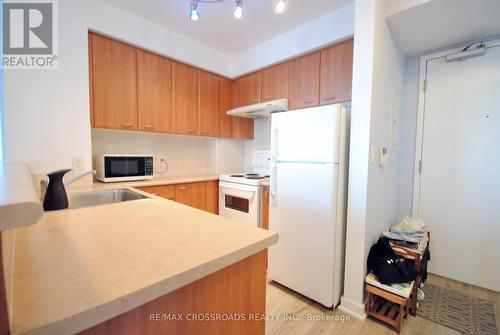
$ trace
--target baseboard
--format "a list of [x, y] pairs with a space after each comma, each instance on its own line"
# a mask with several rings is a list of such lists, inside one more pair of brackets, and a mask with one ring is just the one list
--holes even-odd
[[342, 297], [341, 298], [341, 303], [338, 307], [339, 310], [345, 313], [349, 314], [355, 318], [360, 320], [364, 320], [366, 318], [365, 309], [365, 304], [360, 304], [349, 299], [344, 296]]

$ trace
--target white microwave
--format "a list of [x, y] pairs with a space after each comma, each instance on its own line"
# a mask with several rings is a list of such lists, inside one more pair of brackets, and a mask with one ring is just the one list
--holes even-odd
[[113, 154], [98, 154], [95, 162], [96, 170], [96, 179], [103, 182], [117, 182], [141, 180], [152, 179], [153, 177], [153, 155], [133, 155], [125, 154], [127, 155]]

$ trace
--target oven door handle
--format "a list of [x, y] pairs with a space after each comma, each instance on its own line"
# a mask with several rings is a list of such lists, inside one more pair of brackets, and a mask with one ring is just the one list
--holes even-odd
[[252, 201], [255, 196], [256, 192], [255, 190], [242, 189], [231, 186], [231, 187], [220, 186], [221, 196], [222, 197], [225, 195], [233, 196], [236, 197], [249, 200], [250, 201]]

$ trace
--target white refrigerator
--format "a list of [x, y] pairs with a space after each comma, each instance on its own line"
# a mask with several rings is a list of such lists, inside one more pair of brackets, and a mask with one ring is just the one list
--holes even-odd
[[343, 288], [344, 266], [347, 163], [348, 123], [346, 109], [341, 105], [330, 105], [318, 107], [272, 114], [270, 201], [270, 230], [279, 233], [279, 242], [269, 249], [268, 277], [273, 280], [328, 307], [338, 305]]

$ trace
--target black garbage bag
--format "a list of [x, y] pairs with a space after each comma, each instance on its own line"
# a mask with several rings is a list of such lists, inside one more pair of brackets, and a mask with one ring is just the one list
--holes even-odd
[[368, 270], [374, 274], [382, 284], [390, 285], [396, 283], [405, 283], [415, 280], [417, 273], [414, 267], [414, 262], [403, 257], [394, 252], [390, 246], [387, 238], [381, 237], [371, 248], [367, 259]]

